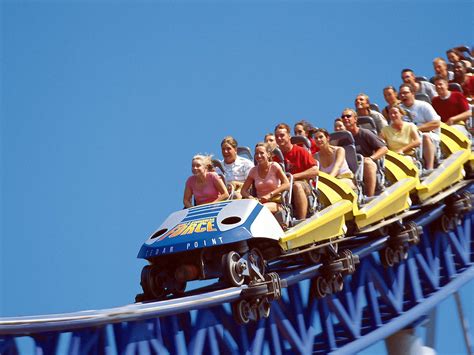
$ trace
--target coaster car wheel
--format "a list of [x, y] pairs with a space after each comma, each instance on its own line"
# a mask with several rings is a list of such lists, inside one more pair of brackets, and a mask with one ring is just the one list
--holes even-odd
[[316, 296], [319, 298], [324, 298], [328, 293], [329, 295], [330, 291], [328, 283], [325, 277], [321, 276], [317, 276], [315, 282], [315, 288]]
[[379, 252], [380, 260], [381, 262], [384, 267], [392, 267], [395, 263], [395, 251], [389, 246], [384, 248]]
[[147, 265], [142, 269], [141, 278], [141, 285], [144, 292], [146, 298], [150, 297], [155, 298], [159, 298], [164, 296], [165, 292], [162, 279], [159, 268], [156, 266], [151, 265]]
[[170, 290], [171, 293], [175, 296], [180, 296], [184, 295], [187, 283], [185, 282], [187, 281], [176, 281], [176, 279], [173, 285]]
[[267, 298], [264, 298], [260, 303], [258, 309], [258, 314], [260, 319], [264, 318], [268, 318], [270, 314], [271, 305]]
[[344, 287], [344, 282], [343, 277], [341, 273], [337, 273], [339, 274], [336, 274], [331, 282], [332, 293], [334, 293], [342, 291]]
[[225, 277], [229, 284], [233, 286], [241, 286], [244, 282], [244, 277], [242, 272], [244, 267], [240, 261], [240, 256], [236, 251], [231, 251], [225, 256], [224, 261], [224, 265]]
[[232, 310], [233, 316], [236, 322], [241, 325], [245, 325], [249, 323], [252, 315], [252, 309], [250, 303], [246, 300], [240, 300], [238, 301], [233, 303], [232, 306]]
[[310, 265], [317, 264], [320, 262], [321, 262], [322, 257], [321, 253], [320, 253], [313, 249], [303, 254], [303, 256], [305, 263]]
[[446, 233], [453, 229], [456, 224], [456, 218], [445, 214], [444, 213], [441, 217], [441, 218], [439, 221], [441, 230]]

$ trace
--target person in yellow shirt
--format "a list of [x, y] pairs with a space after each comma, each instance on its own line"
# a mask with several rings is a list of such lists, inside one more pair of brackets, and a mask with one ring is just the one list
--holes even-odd
[[416, 147], [420, 146], [421, 142], [417, 128], [414, 123], [403, 121], [404, 110], [398, 106], [392, 106], [389, 110], [390, 125], [383, 128], [381, 132], [380, 137], [385, 140], [389, 149], [397, 153], [407, 155], [413, 156], [415, 152]]

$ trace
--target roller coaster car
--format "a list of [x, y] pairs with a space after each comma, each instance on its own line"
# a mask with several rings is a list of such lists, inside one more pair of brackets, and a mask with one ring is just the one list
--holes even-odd
[[219, 278], [231, 286], [237, 286], [259, 280], [264, 281], [265, 261], [281, 253], [278, 240], [285, 234], [270, 211], [255, 200], [230, 200], [221, 202], [197, 206], [172, 213], [141, 247], [137, 258], [147, 259], [151, 263], [143, 268], [141, 278], [142, 287], [146, 299], [158, 299], [170, 294], [178, 295], [183, 293], [187, 281]]
[[344, 230], [344, 215], [352, 209], [350, 202], [342, 199], [332, 206], [316, 213], [310, 218], [285, 232], [270, 211], [255, 200], [232, 200], [193, 207], [172, 213], [156, 231], [145, 242], [139, 252], [138, 257], [148, 260], [149, 264], [144, 267], [141, 274], [141, 285], [144, 292], [136, 297], [137, 302], [163, 299], [170, 294], [177, 296], [184, 294], [187, 281], [219, 278], [227, 286], [249, 285], [242, 292], [242, 299], [232, 305], [234, 317], [241, 324], [270, 315], [270, 301], [281, 296], [281, 286], [279, 276], [275, 272], [266, 273], [267, 261], [283, 257], [297, 258], [301, 253], [305, 262], [317, 263], [321, 261], [321, 254], [325, 256], [321, 275], [317, 277], [318, 295], [322, 297], [330, 293], [340, 291], [343, 286], [343, 275], [353, 273], [358, 259], [347, 250], [340, 252], [334, 246], [333, 237], [342, 237]]
[[458, 190], [467, 184], [467, 181], [462, 181], [466, 175], [465, 170], [469, 171], [474, 161], [471, 151], [471, 143], [469, 138], [455, 128], [441, 122], [441, 144], [440, 146], [444, 159], [440, 161], [439, 166], [429, 174], [422, 178], [416, 188], [416, 192], [412, 195], [412, 199], [418, 203], [424, 206], [435, 203]]

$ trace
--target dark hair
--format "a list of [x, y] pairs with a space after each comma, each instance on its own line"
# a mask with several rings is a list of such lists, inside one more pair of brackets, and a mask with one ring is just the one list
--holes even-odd
[[406, 68], [402, 70], [401, 73], [402, 74], [406, 72], [409, 72], [414, 73], [414, 71], [413, 70], [409, 68]]
[[342, 118], [339, 117], [335, 119], [334, 122], [334, 123], [339, 122], [343, 123], [343, 122]]
[[330, 136], [328, 131], [326, 129], [322, 128], [317, 128], [314, 133], [315, 133], [315, 134], [320, 132], [324, 134], [328, 139], [329, 137]]
[[298, 125], [304, 126], [303, 127], [304, 131], [305, 131], [307, 136], [312, 136], [310, 135], [314, 134], [316, 128], [310, 123], [308, 121], [304, 120], [301, 120], [296, 123], [295, 122], [294, 128]]
[[467, 69], [467, 65], [464, 60], [461, 60], [457, 62], [453, 65], [455, 66], [459, 64], [460, 65], [465, 69]]
[[459, 60], [464, 60], [465, 58], [463, 53], [457, 49], [455, 48], [453, 48], [446, 51], [447, 56], [450, 53], [454, 53], [461, 59]]

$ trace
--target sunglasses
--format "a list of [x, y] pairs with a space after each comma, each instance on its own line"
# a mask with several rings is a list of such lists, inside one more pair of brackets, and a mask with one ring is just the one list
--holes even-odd
[[341, 115], [341, 118], [348, 118], [352, 117], [352, 115]]

